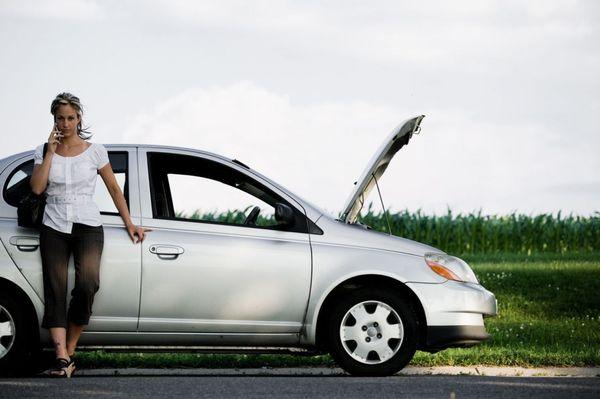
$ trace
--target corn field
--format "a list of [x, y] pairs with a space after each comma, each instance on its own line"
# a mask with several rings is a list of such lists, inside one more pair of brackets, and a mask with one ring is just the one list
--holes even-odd
[[[482, 213], [454, 214], [449, 210], [444, 216], [434, 216], [424, 215], [420, 211], [414, 212], [404, 211], [388, 215], [392, 234], [428, 244], [454, 254], [512, 253], [519, 254], [583, 252], [600, 251], [600, 213], [596, 212], [594, 216], [586, 217], [557, 214], [543, 214], [532, 216], [514, 213], [507, 215], [480, 215]], [[374, 213], [370, 209], [360, 218], [361, 222], [379, 231], [388, 232], [388, 227], [384, 213]]]
[[[253, 206], [249, 206], [242, 210], [230, 210], [226, 212], [202, 212], [201, 210], [197, 210], [190, 214], [178, 211], [176, 211], [176, 217], [180, 218], [200, 220], [210, 222], [232, 224], [243, 224], [245, 221], [248, 214]], [[265, 217], [259, 214], [255, 224], [257, 226], [264, 227], [273, 226], [277, 224], [273, 217]]]

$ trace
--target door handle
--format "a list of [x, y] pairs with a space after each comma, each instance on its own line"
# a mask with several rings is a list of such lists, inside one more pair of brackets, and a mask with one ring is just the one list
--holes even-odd
[[32, 252], [38, 249], [39, 245], [39, 238], [37, 237], [18, 236], [14, 236], [9, 238], [9, 243], [16, 246], [20, 251], [27, 252]]
[[149, 249], [150, 252], [157, 255], [160, 259], [176, 259], [180, 255], [184, 253], [184, 248], [178, 246], [170, 245], [151, 245]]

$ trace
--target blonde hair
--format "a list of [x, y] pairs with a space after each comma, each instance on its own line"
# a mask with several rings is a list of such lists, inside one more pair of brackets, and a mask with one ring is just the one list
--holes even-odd
[[87, 141], [92, 135], [92, 134], [87, 127], [82, 127], [83, 113], [83, 107], [78, 97], [72, 94], [67, 92], [62, 93], [58, 94], [52, 102], [50, 111], [53, 116], [56, 117], [56, 113], [58, 109], [61, 105], [69, 105], [75, 109], [79, 118], [79, 122], [77, 126], [77, 132], [78, 136]]

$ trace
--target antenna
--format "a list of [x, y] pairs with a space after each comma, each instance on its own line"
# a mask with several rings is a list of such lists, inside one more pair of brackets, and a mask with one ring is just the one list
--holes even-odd
[[378, 185], [377, 177], [376, 179], [374, 172], [372, 175], [374, 179], [376, 185], [380, 200], [384, 213], [388, 227], [389, 235], [392, 235], [391, 226], [389, 220], [388, 214], [385, 208], [380, 189]]

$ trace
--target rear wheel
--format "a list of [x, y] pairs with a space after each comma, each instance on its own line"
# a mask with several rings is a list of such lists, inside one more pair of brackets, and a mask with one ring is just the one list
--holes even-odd
[[336, 362], [345, 370], [353, 375], [382, 376], [395, 374], [409, 363], [415, 353], [417, 344], [417, 329], [416, 318], [409, 304], [389, 292], [366, 288], [351, 292], [334, 306], [328, 332], [328, 340], [331, 353]]
[[30, 320], [27, 320], [27, 312], [24, 311], [25, 307], [14, 298], [2, 293], [0, 296], [0, 375], [18, 375], [32, 370], [27, 366], [31, 364], [31, 349], [35, 346], [33, 341], [33, 335]]

